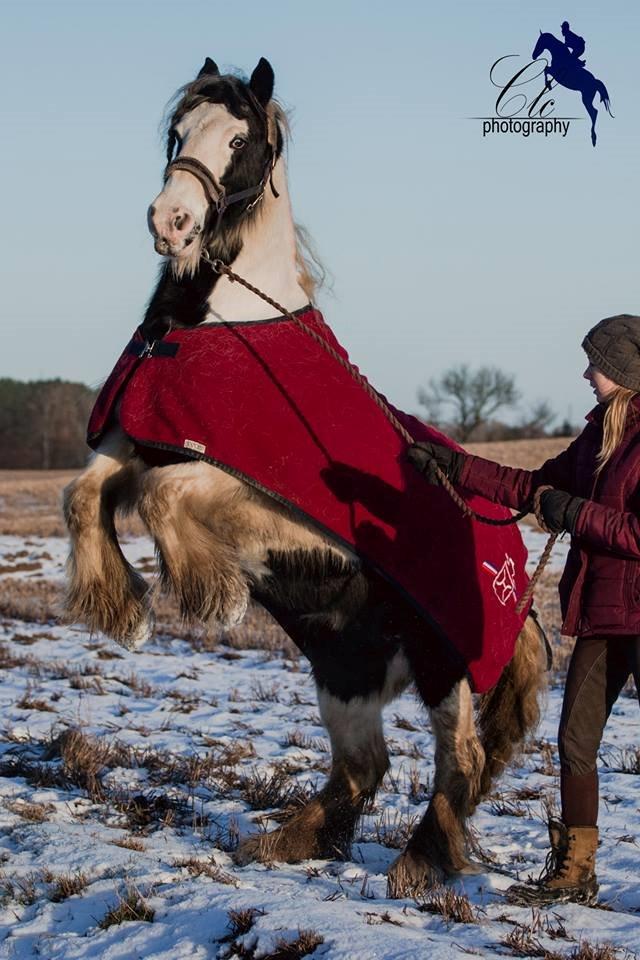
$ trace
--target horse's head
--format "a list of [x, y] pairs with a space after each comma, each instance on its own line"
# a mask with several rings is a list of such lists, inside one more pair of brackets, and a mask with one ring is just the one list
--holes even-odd
[[544, 33], [540, 30], [540, 34], [532, 53], [532, 60], [536, 60], [544, 50], [552, 52], [552, 46], [558, 42], [554, 35], [549, 33]]
[[167, 165], [164, 187], [149, 208], [148, 221], [157, 252], [172, 257], [177, 273], [196, 270], [203, 247], [215, 236], [217, 246], [256, 213], [276, 160], [282, 148], [282, 134], [278, 121], [282, 115], [271, 100], [274, 81], [272, 66], [262, 58], [247, 82], [233, 75], [221, 76], [215, 63], [208, 57], [197, 78], [180, 91], [168, 125], [167, 146]]

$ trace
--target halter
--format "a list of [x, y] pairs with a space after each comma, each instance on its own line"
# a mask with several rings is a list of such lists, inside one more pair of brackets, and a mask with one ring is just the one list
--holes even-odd
[[278, 198], [279, 194], [273, 183], [273, 172], [277, 158], [274, 145], [270, 143], [271, 149], [271, 155], [266, 164], [263, 176], [258, 184], [227, 196], [225, 189], [216, 179], [213, 173], [200, 161], [192, 157], [178, 157], [167, 165], [164, 172], [164, 183], [174, 171], [181, 170], [189, 173], [196, 178], [203, 188], [210, 209], [215, 207], [217, 218], [213, 233], [217, 233], [223, 216], [228, 207], [251, 197], [256, 197], [253, 201], [247, 205], [243, 213], [248, 214], [262, 199], [269, 182], [274, 198]]

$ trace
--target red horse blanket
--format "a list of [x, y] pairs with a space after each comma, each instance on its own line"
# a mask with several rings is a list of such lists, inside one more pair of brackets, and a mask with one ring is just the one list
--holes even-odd
[[[212, 463], [271, 495], [353, 550], [408, 598], [440, 638], [437, 651], [430, 652], [435, 672], [439, 662], [464, 664], [476, 692], [490, 689], [511, 657], [524, 618], [514, 608], [528, 581], [525, 572], [526, 550], [515, 526], [497, 528], [466, 519], [442, 488], [428, 485], [405, 459], [405, 442], [352, 375], [291, 320], [285, 318], [258, 322], [226, 323], [175, 330], [154, 345], [146, 345], [138, 329], [100, 392], [90, 419], [87, 442], [95, 449], [114, 418], [117, 399], [120, 404], [117, 416], [122, 429], [140, 447], [172, 451]], [[454, 444], [436, 430], [394, 409], [396, 415], [415, 439]], [[308, 308], [297, 316], [347, 357], [318, 311]], [[507, 511], [473, 496], [469, 504], [489, 517], [504, 517]]]

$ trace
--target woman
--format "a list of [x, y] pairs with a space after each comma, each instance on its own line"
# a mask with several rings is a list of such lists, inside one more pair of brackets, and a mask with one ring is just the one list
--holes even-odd
[[533, 903], [560, 901], [594, 902], [597, 892], [595, 860], [597, 846], [598, 782], [596, 759], [607, 719], [630, 674], [640, 692], [640, 316], [622, 315], [604, 319], [587, 334], [582, 345], [590, 362], [583, 376], [590, 382], [599, 404], [587, 415], [587, 426], [563, 453], [533, 471], [510, 468], [439, 445], [420, 443], [410, 447], [409, 458], [431, 483], [439, 483], [434, 467], [436, 463], [455, 485], [516, 509], [531, 508], [534, 491], [543, 484], [553, 487], [541, 495], [541, 510], [548, 529], [571, 533], [571, 547], [559, 588], [563, 620], [562, 633], [577, 638], [567, 676], [558, 740], [561, 769], [562, 820], [549, 822], [551, 852], [545, 872], [534, 886], [511, 887], [511, 897]]

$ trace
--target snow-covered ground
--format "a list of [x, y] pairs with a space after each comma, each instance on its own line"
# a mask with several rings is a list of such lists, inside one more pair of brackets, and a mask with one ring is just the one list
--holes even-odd
[[[207, 653], [187, 641], [160, 637], [137, 654], [126, 653], [106, 639], [52, 624], [0, 620], [0, 958], [193, 960], [221, 957], [296, 957], [304, 953], [283, 947], [309, 929], [319, 938], [313, 957], [348, 958], [434, 958], [572, 955], [582, 939], [632, 952], [640, 945], [639, 804], [638, 705], [625, 696], [615, 705], [603, 746], [599, 909], [568, 905], [537, 912], [509, 905], [502, 894], [514, 878], [538, 873], [546, 856], [546, 802], [558, 796], [555, 737], [562, 688], [551, 687], [538, 737], [519, 765], [506, 772], [497, 795], [482, 804], [473, 821], [482, 853], [493, 862], [484, 874], [455, 882], [450, 889], [469, 898], [469, 922], [456, 922], [441, 891], [435, 903], [387, 900], [385, 873], [413, 822], [423, 814], [433, 776], [432, 739], [427, 718], [409, 692], [387, 709], [385, 725], [393, 764], [371, 812], [363, 819], [350, 862], [316, 861], [293, 865], [235, 867], [230, 855], [238, 836], [263, 828], [267, 818], [322, 781], [329, 756], [307, 664], [259, 649], [238, 651], [221, 646]], [[60, 579], [67, 545], [60, 539], [1, 537], [0, 542], [0, 591], [4, 577]], [[105, 916], [128, 897], [138, 911], [146, 904], [154, 918], [106, 925]], [[150, 543], [136, 540], [125, 548], [132, 561], [152, 567]], [[531, 550], [546, 539], [532, 531], [526, 535]]]

